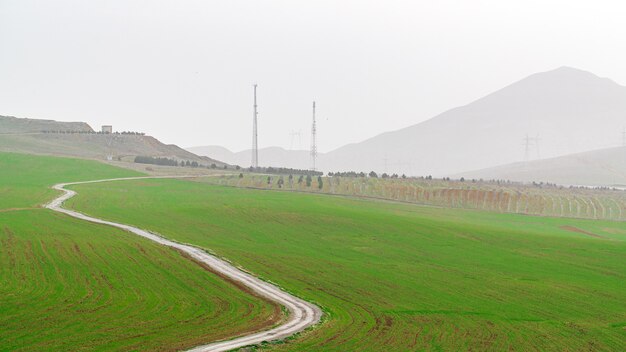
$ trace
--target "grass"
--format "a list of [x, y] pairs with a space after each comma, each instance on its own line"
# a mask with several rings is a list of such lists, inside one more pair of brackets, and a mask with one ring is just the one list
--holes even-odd
[[41, 208], [30, 208], [50, 199], [53, 193], [44, 188], [59, 182], [137, 175], [132, 172], [89, 161], [0, 153], [0, 186], [3, 191], [0, 200], [0, 351], [131, 351], [146, 350], [175, 351], [257, 330], [275, 324], [282, 316], [279, 307], [248, 294], [175, 251], [117, 229], [85, 222]]
[[7, 153], [0, 152], [0, 197], [0, 209], [35, 207], [52, 198], [57, 193], [49, 187], [57, 183], [121, 177], [142, 176], [140, 173], [109, 166], [95, 161], [43, 156], [28, 156], [23, 154]]
[[117, 183], [73, 186], [80, 194], [70, 205], [87, 213], [152, 229], [170, 238], [208, 248], [298, 295], [321, 305], [327, 312], [326, 322], [319, 328], [307, 332], [289, 342], [263, 347], [268, 349], [298, 351], [355, 351], [449, 351], [456, 350], [575, 351], [579, 350], [622, 351], [626, 340], [626, 264], [626, 223], [546, 218], [451, 209], [430, 208], [333, 196], [242, 189], [176, 180], [144, 180]]
[[[180, 159], [199, 162], [206, 165], [207, 161], [174, 145], [167, 145], [150, 136], [129, 134], [69, 133], [59, 133], [53, 132], [45, 133], [39, 132], [43, 130], [56, 131], [61, 128], [36, 128], [37, 132], [25, 133], [5, 134], [2, 118], [0, 116], [0, 151], [73, 157], [80, 158], [98, 159], [102, 160], [108, 155], [112, 155], [114, 160], [132, 162], [136, 156], [147, 156], [176, 157]], [[222, 165], [217, 160], [215, 164]], [[9, 130], [16, 129], [9, 126]]]

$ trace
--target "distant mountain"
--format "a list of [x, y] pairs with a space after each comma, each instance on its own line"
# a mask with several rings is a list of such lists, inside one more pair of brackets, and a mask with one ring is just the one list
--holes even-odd
[[455, 175], [456, 178], [463, 177], [467, 179], [503, 179], [522, 182], [547, 182], [565, 185], [608, 186], [626, 187], [626, 147], [618, 147], [569, 155], [547, 159], [516, 163], [480, 170], [462, 173]]
[[25, 119], [12, 117], [0, 116], [0, 151], [68, 156], [105, 160], [110, 156], [115, 160], [128, 161], [133, 161], [136, 156], [164, 157], [193, 162], [194, 161], [207, 166], [214, 163], [218, 166], [223, 166], [222, 162], [206, 157], [196, 155], [175, 145], [167, 145], [150, 136], [127, 134], [95, 134], [90, 126], [83, 122], [60, 122], [49, 120]]
[[[528, 134], [532, 137], [539, 136], [539, 150], [543, 158], [590, 150], [605, 146], [607, 141], [619, 140], [619, 132], [626, 123], [626, 88], [608, 79], [598, 77], [588, 72], [566, 67], [551, 71], [535, 74], [465, 106], [455, 108], [422, 123], [397, 131], [385, 133], [363, 142], [346, 146], [329, 153], [320, 162], [320, 168], [333, 170], [340, 166], [349, 169], [365, 170], [370, 169], [383, 170], [386, 158], [389, 171], [410, 172], [417, 175], [431, 174], [440, 176], [523, 160], [524, 156], [523, 138]], [[536, 154], [536, 145], [532, 145], [531, 153]], [[410, 166], [393, 165], [397, 163], [410, 163]]]
[[[260, 166], [282, 166], [299, 169], [308, 169], [311, 164], [309, 151], [301, 150], [288, 150], [278, 147], [259, 148], [259, 162]], [[208, 156], [222, 161], [232, 165], [238, 165], [246, 167], [250, 166], [252, 153], [250, 149], [239, 152], [233, 152], [221, 146], [201, 146], [186, 148], [186, 150], [199, 155]], [[324, 155], [320, 153], [320, 158]]]
[[[607, 147], [619, 141], [621, 129], [626, 126], [626, 88], [612, 81], [578, 69], [562, 67], [555, 70], [534, 74], [467, 105], [452, 109], [424, 122], [396, 131], [384, 133], [359, 143], [351, 144], [319, 156], [318, 168], [325, 171], [353, 170], [358, 171], [382, 171], [421, 175], [446, 176], [470, 170], [476, 170], [523, 160], [525, 155], [523, 140], [527, 135], [532, 138], [539, 137], [538, 142], [532, 141], [529, 149], [531, 157], [548, 158]], [[291, 167], [308, 165], [308, 155], [293, 156], [290, 152], [284, 159], [268, 160], [279, 165]], [[248, 166], [250, 161], [241, 159], [242, 166]]]

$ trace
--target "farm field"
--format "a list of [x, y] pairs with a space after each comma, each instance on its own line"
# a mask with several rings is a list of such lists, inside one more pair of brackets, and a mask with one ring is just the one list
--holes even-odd
[[281, 308], [248, 294], [175, 251], [114, 228], [84, 222], [37, 206], [54, 196], [54, 191], [47, 189], [53, 183], [115, 177], [135, 176], [139, 174], [90, 161], [0, 153], [0, 233], [0, 351], [103, 351], [107, 350], [126, 351], [152, 350], [174, 351], [272, 326], [282, 318]]
[[36, 156], [21, 154], [0, 152], [0, 201], [0, 209], [17, 208], [33, 208], [54, 197], [57, 192], [49, 187], [56, 183], [90, 180], [90, 179], [142, 176], [141, 173], [120, 168], [111, 167], [99, 162], [59, 157], [41, 156]]
[[142, 180], [73, 186], [80, 194], [67, 205], [91, 215], [148, 228], [172, 239], [201, 246], [304, 298], [320, 304], [327, 312], [324, 324], [286, 343], [264, 346], [271, 350], [309, 351], [324, 350], [406, 351], [410, 350], [621, 351], [626, 340], [626, 291], [623, 284], [626, 279], [626, 223], [595, 220], [564, 219], [427, 207], [333, 196], [236, 188], [179, 180]]
[[591, 219], [617, 220], [626, 221], [626, 191], [617, 190], [561, 187], [550, 185], [527, 185], [503, 182], [498, 183], [467, 180], [463, 182], [412, 178], [403, 179], [358, 177], [323, 177], [321, 188], [318, 183], [317, 178], [313, 178], [309, 187], [305, 181], [299, 182], [299, 175], [290, 180], [287, 176], [271, 175], [269, 181], [267, 175], [245, 174], [243, 178], [233, 175], [225, 175], [219, 178], [205, 178], [202, 182], [248, 188], [273, 189], [313, 193], [319, 193], [385, 199], [418, 204], [457, 208], [484, 210], [492, 212]]

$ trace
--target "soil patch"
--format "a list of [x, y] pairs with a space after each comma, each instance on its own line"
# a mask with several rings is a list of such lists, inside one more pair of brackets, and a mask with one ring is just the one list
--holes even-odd
[[583, 230], [573, 226], [567, 226], [560, 226], [561, 229], [573, 232], [584, 234], [592, 237], [599, 238], [603, 238], [602, 236]]

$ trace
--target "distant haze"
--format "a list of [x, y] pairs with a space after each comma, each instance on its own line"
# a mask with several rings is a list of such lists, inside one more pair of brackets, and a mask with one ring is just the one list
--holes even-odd
[[[467, 104], [523, 77], [565, 65], [584, 69], [626, 84], [626, 23], [623, 19], [626, 8], [623, 1], [347, 1], [261, 1], [257, 0], [189, 1], [69, 1], [2, 0], [0, 6], [0, 115], [86, 122], [95, 127], [110, 123], [118, 130], [142, 131], [181, 146], [218, 145], [237, 151], [249, 148], [251, 141], [252, 83], [259, 83], [259, 143], [261, 147], [308, 148], [311, 100], [318, 101], [319, 127], [319, 148], [323, 153], [389, 131], [416, 124], [451, 108]], [[289, 132], [301, 130], [302, 137], [293, 141]]]
[[508, 180], [522, 182], [546, 182], [564, 185], [591, 186], [606, 186], [626, 188], [626, 147], [616, 147], [597, 150], [558, 157], [527, 162], [509, 164], [487, 169], [468, 172], [455, 176], [457, 178], [464, 177], [468, 179], [489, 179]]
[[[622, 130], [626, 123], [626, 88], [609, 79], [599, 77], [589, 72], [569, 67], [563, 67], [532, 75], [469, 104], [451, 109], [424, 122], [398, 130], [383, 133], [358, 143], [349, 144], [319, 156], [317, 166], [324, 171], [370, 171], [424, 175], [443, 176], [496, 166], [518, 161], [558, 156], [595, 149], [619, 146], [622, 142]], [[303, 157], [294, 158], [294, 153], [277, 153], [275, 149], [263, 149], [260, 156], [260, 165], [300, 167], [309, 158]], [[211, 156], [218, 152], [199, 148], [191, 148], [193, 152]], [[225, 162], [240, 162], [243, 153], [239, 153], [237, 159], [224, 159]], [[529, 140], [526, 148], [527, 135]]]

